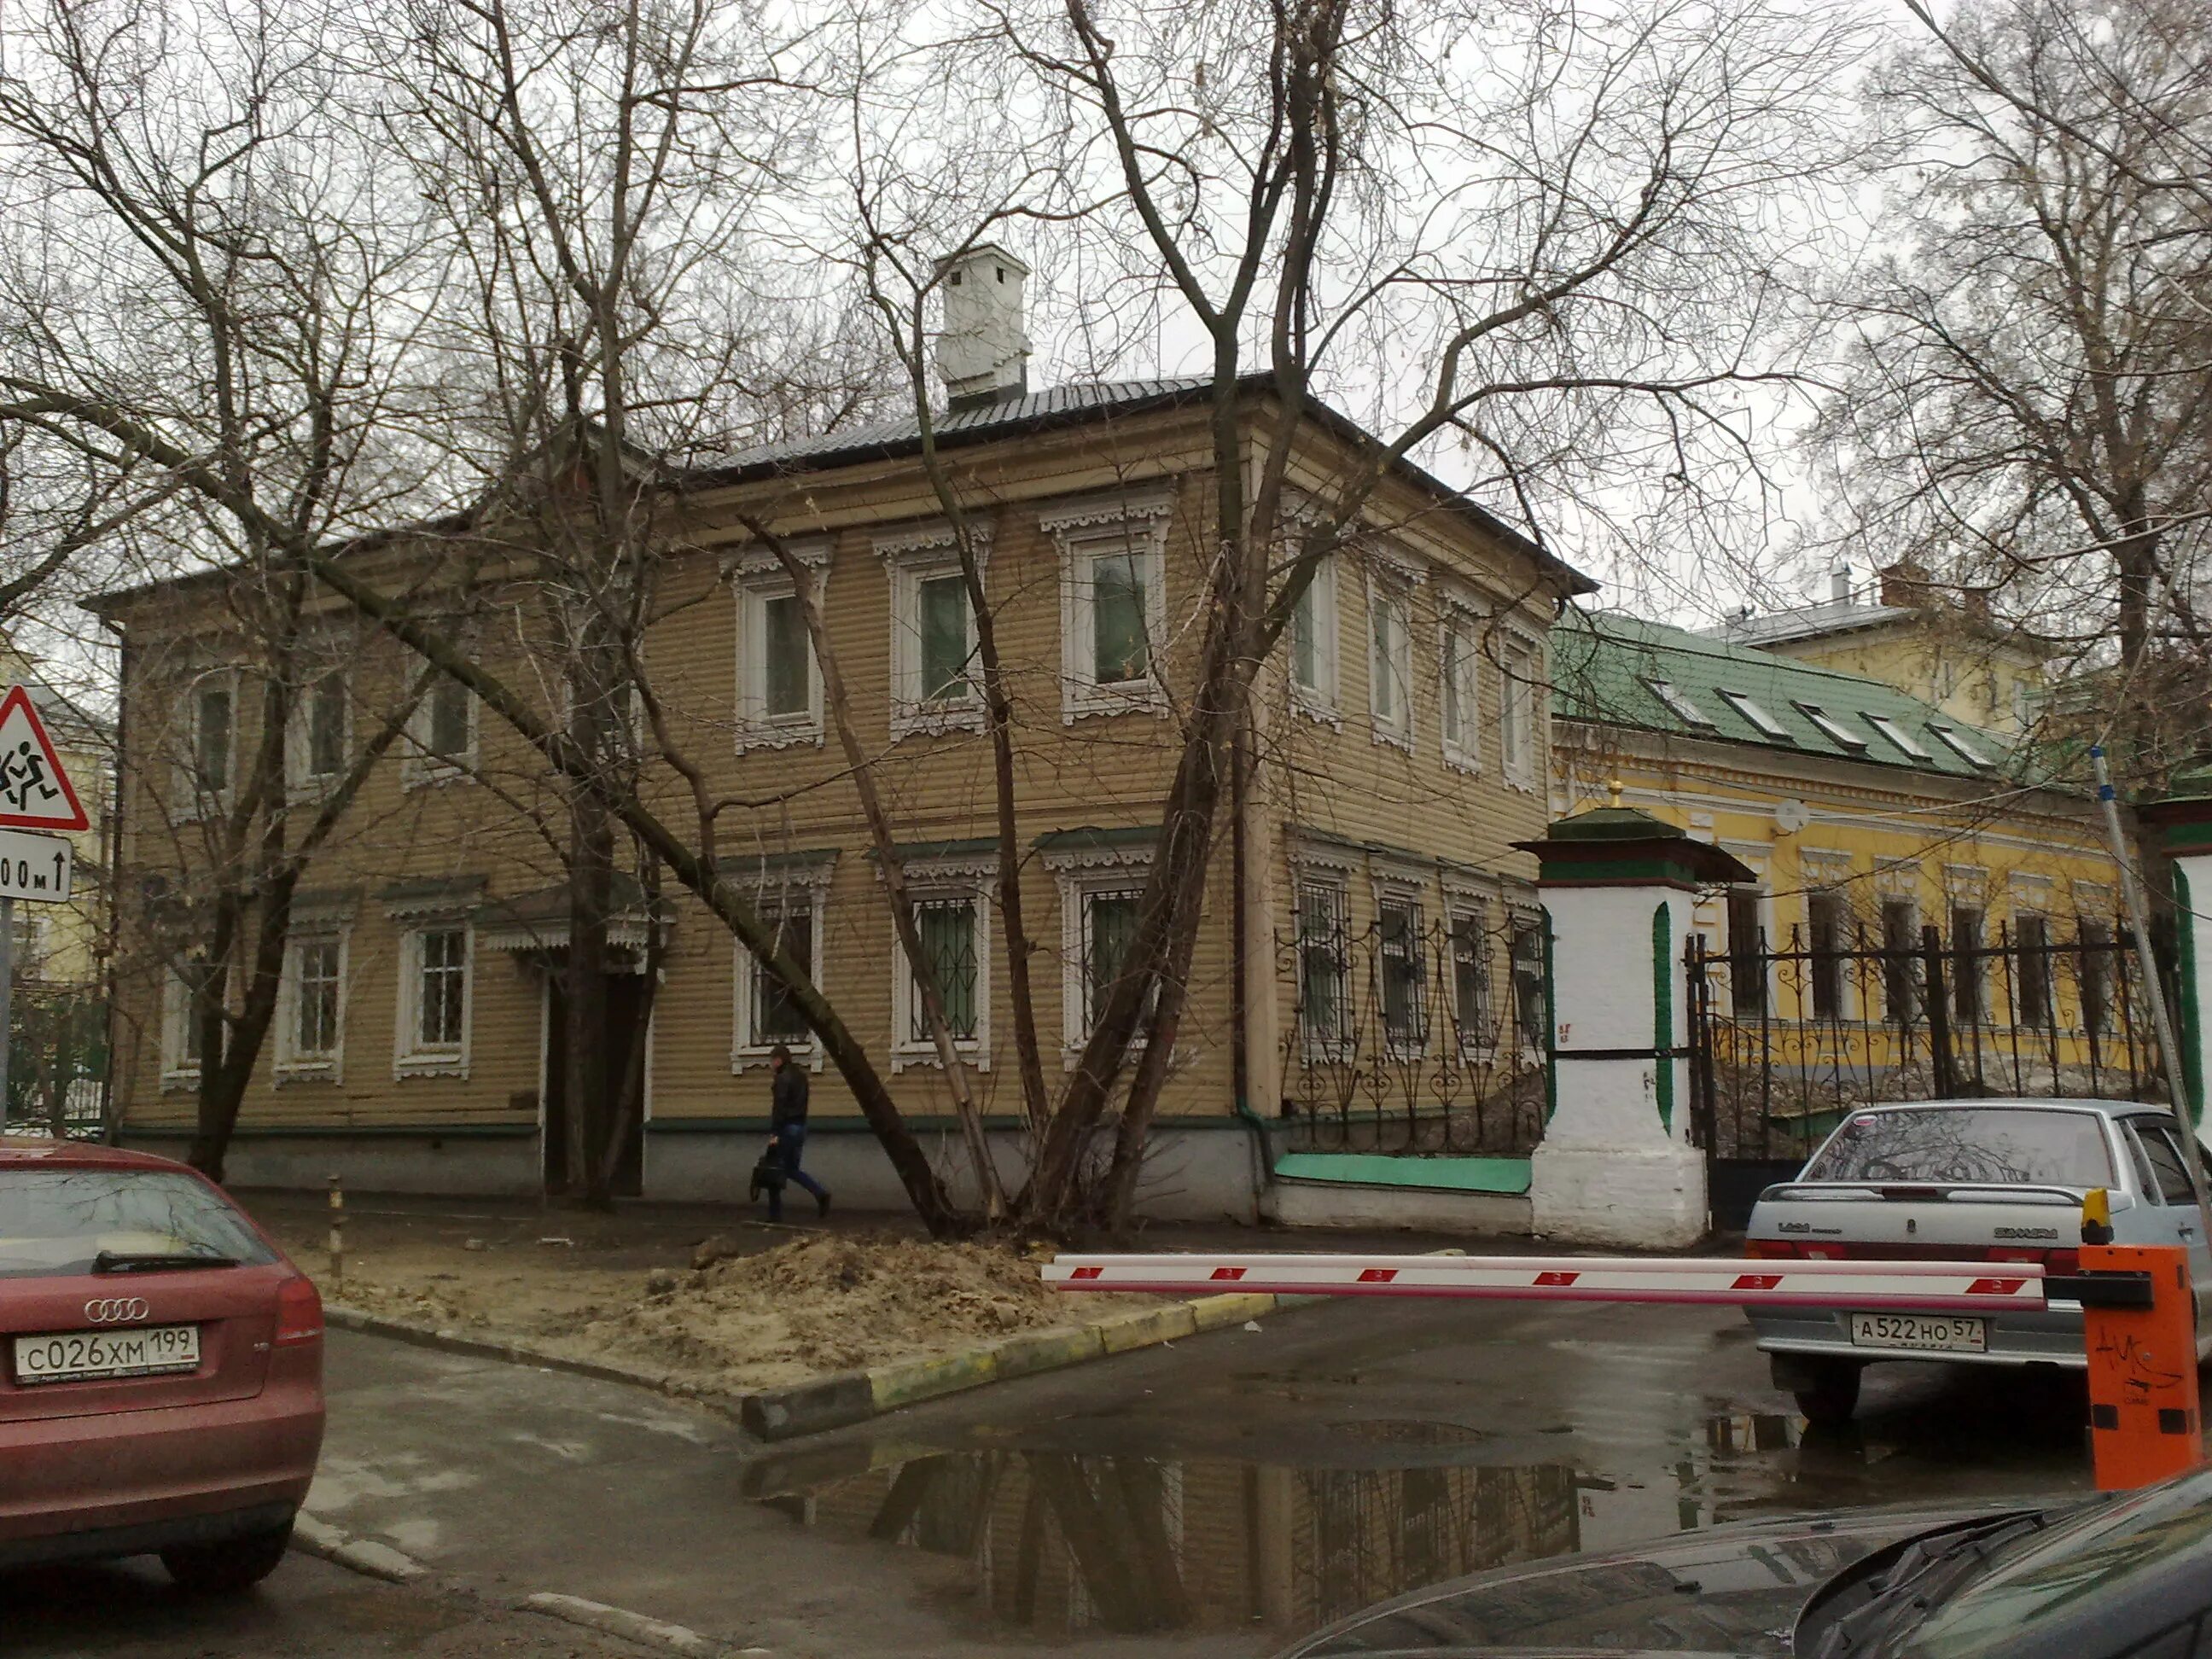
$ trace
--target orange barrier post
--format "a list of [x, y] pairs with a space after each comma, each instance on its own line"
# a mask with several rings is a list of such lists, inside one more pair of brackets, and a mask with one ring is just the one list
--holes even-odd
[[2103, 1491], [2133, 1490], [2196, 1468], [2204, 1462], [2192, 1294], [2185, 1251], [2179, 1248], [2112, 1245], [2101, 1191], [2085, 1204], [2079, 1287], [2083, 1307], [2092, 1445], [2097, 1487]]

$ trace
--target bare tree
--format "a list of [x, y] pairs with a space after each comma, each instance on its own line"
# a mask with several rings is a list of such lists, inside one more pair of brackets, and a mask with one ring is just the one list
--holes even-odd
[[2196, 8], [2157, 0], [1979, 0], [1884, 64], [1871, 93], [1888, 145], [1879, 257], [1838, 278], [1827, 296], [1848, 332], [1847, 370], [1819, 426], [1844, 537], [1915, 557], [1940, 583], [1997, 598], [2013, 619], [2101, 678], [2097, 734], [2119, 736], [2154, 770], [2164, 763], [2154, 708], [2179, 707], [2185, 745], [2203, 719], [2208, 656], [2203, 587], [2212, 469], [2212, 216], [2201, 170], [2212, 138], [2212, 49]]
[[[1046, 1123], [1022, 1209], [1041, 1221], [1068, 1218], [1091, 1140], [1120, 1095], [1105, 1217], [1125, 1221], [1180, 1021], [1221, 813], [1249, 767], [1254, 683], [1323, 558], [1374, 532], [1377, 487], [1398, 467], [1459, 448], [1454, 471], [1478, 491], [1497, 486], [1523, 523], [1603, 511], [1602, 492], [1742, 459], [1735, 392], [1764, 374], [1751, 349], [1765, 317], [1772, 242], [1759, 215], [1838, 151], [1825, 86], [1854, 53], [1850, 33], [1815, 14], [1780, 20], [1762, 8], [1632, 4], [1583, 15], [1570, 39], [1544, 8], [1372, 7], [1337, 0], [1263, 10], [1204, 3], [1166, 14], [1072, 2], [991, 7], [979, 32], [944, 43], [928, 117], [887, 121], [879, 143], [854, 108], [854, 259], [906, 366], [937, 497], [957, 525], [976, 486], [932, 452], [925, 349], [949, 222], [976, 239], [1026, 230], [1082, 274], [1089, 294], [1073, 330], [1097, 362], [1183, 352], [1205, 384], [1212, 452], [1200, 597], [1170, 629], [1184, 637], [1176, 754], [1137, 936]], [[1017, 858], [1008, 767], [996, 768], [1001, 866]], [[963, 538], [963, 564], [981, 623], [990, 603]], [[1012, 708], [994, 697], [990, 722], [1003, 741]], [[1378, 438], [1347, 432], [1338, 408], [1359, 415]], [[1140, 1029], [1151, 1035], [1121, 1090]], [[1009, 955], [1025, 948], [1009, 915]]]

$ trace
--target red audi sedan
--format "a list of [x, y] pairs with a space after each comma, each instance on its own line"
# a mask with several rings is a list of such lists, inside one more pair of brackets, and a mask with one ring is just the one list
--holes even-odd
[[181, 1586], [209, 1592], [244, 1589], [278, 1565], [317, 1465], [324, 1427], [322, 1307], [315, 1286], [218, 1188], [186, 1166], [154, 1156], [66, 1141], [0, 1138], [0, 1567], [155, 1553]]

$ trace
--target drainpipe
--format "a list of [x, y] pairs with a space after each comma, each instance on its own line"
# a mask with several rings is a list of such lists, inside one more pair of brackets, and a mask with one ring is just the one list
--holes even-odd
[[129, 680], [130, 647], [127, 632], [110, 617], [100, 616], [100, 625], [116, 636], [118, 653], [118, 690], [110, 794], [102, 819], [106, 890], [105, 988], [106, 994], [105, 1026], [107, 1054], [100, 1093], [101, 1139], [111, 1145], [118, 1141], [119, 1127], [115, 1118], [113, 1093], [118, 1065], [117, 1018], [118, 987], [121, 850], [125, 792], [123, 776], [128, 702], [125, 692]]
[[1248, 902], [1247, 893], [1248, 854], [1247, 836], [1249, 697], [1231, 733], [1232, 989], [1232, 1092], [1235, 1115], [1250, 1139], [1254, 1160], [1255, 1206], [1264, 1212], [1266, 1195], [1273, 1190], [1272, 1152], [1265, 1124], [1250, 1104], [1248, 1000], [1251, 986], [1247, 939]]

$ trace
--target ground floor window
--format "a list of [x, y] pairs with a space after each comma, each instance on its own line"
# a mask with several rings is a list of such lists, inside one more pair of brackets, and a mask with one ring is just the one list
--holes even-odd
[[279, 1070], [295, 1074], [326, 1074], [335, 1070], [340, 1057], [346, 943], [341, 934], [296, 938], [289, 943], [280, 995], [277, 1028]]
[[1297, 961], [1300, 1027], [1305, 1041], [1311, 1048], [1329, 1048], [1349, 1042], [1351, 1032], [1348, 988], [1347, 895], [1343, 888], [1324, 883], [1304, 883], [1298, 889]]
[[470, 937], [466, 926], [428, 925], [406, 934], [404, 946], [398, 1065], [402, 1073], [465, 1072], [471, 985]]

